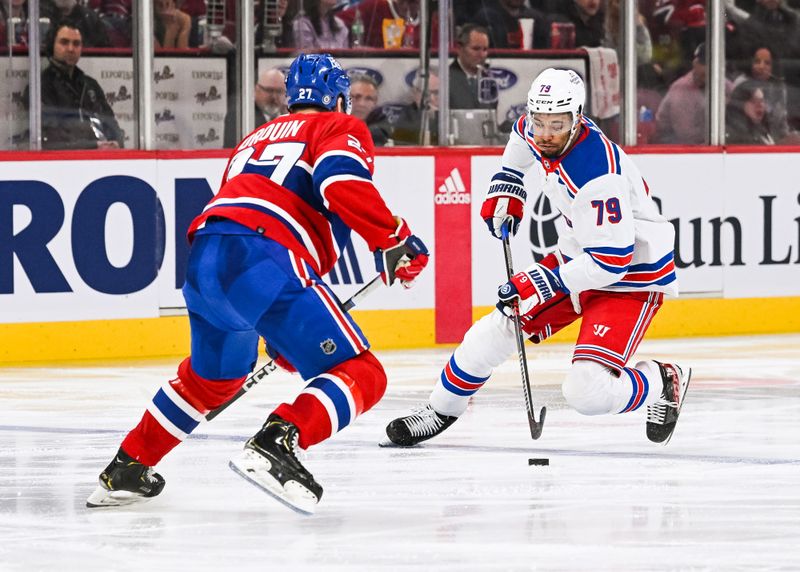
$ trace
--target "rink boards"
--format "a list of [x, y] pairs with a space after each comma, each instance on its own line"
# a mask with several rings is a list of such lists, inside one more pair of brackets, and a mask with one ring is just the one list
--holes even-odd
[[[188, 347], [188, 329], [180, 290], [188, 251], [184, 229], [217, 189], [226, 160], [223, 152], [157, 152], [83, 153], [4, 154], [0, 167], [0, 363], [185, 354]], [[800, 331], [800, 191], [793, 181], [791, 164], [797, 150], [727, 153], [705, 149], [684, 152], [636, 154], [635, 158], [654, 196], [678, 231], [676, 264], [684, 298], [668, 302], [651, 329], [654, 336], [713, 335]], [[359, 306], [357, 318], [377, 348], [421, 347], [458, 341], [471, 322], [493, 304], [495, 288], [505, 279], [500, 243], [489, 236], [479, 213], [483, 193], [501, 158], [499, 148], [382, 150], [376, 160], [375, 179], [392, 211], [404, 216], [433, 253], [431, 264], [414, 289], [381, 289]], [[561, 221], [538, 194], [529, 179], [528, 216], [513, 244], [516, 267], [521, 268], [554, 246], [555, 230]], [[343, 300], [374, 275], [373, 256], [357, 237], [327, 280]]]

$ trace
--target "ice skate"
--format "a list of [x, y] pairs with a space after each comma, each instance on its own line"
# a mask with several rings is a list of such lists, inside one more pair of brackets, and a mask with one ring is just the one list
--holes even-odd
[[680, 367], [674, 364], [664, 364], [657, 362], [660, 369], [663, 385], [661, 397], [658, 402], [647, 407], [647, 415], [646, 432], [649, 440], [666, 445], [669, 441], [675, 429], [685, 397], [691, 377], [691, 368], [684, 373]]
[[429, 404], [413, 411], [410, 415], [398, 418], [389, 423], [386, 428], [387, 438], [378, 444], [383, 447], [389, 447], [393, 446], [408, 447], [414, 446], [441, 433], [456, 421], [457, 417], [441, 415], [433, 409]]
[[165, 479], [151, 468], [137, 461], [120, 449], [114, 459], [99, 476], [99, 486], [88, 498], [86, 504], [87, 508], [94, 508], [131, 505], [148, 501], [159, 494], [165, 486]]
[[273, 414], [268, 418], [261, 430], [245, 444], [243, 452], [229, 462], [229, 466], [242, 477], [296, 511], [312, 515], [322, 495], [323, 489], [299, 461], [296, 456], [296, 452], [299, 434], [296, 426]]

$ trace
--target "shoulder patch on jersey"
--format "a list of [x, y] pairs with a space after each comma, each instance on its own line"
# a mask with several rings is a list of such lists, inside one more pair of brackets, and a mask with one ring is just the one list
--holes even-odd
[[619, 151], [618, 147], [599, 130], [586, 126], [590, 133], [574, 147], [561, 162], [560, 170], [568, 172], [568, 178], [578, 190], [594, 179], [609, 174], [621, 174]]

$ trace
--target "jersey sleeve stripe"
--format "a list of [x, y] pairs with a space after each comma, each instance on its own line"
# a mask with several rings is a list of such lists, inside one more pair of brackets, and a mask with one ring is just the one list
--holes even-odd
[[504, 171], [512, 174], [516, 176], [521, 179], [524, 178], [524, 173], [503, 165], [502, 170]]
[[606, 271], [617, 274], [623, 274], [628, 270], [632, 255], [628, 255], [623, 257], [614, 257], [606, 255], [599, 255], [588, 253], [595, 263]]
[[372, 177], [369, 170], [362, 161], [356, 160], [358, 157], [352, 154], [344, 155], [332, 155], [328, 154], [327, 158], [323, 160], [318, 160], [314, 168], [313, 177], [315, 181], [321, 181], [331, 175], [340, 174], [354, 174], [371, 180]]
[[351, 159], [358, 163], [359, 165], [369, 173], [369, 168], [366, 163], [358, 154], [343, 150], [333, 150], [324, 153], [318, 157], [313, 168], [313, 174], [330, 158], [335, 157], [346, 157]]

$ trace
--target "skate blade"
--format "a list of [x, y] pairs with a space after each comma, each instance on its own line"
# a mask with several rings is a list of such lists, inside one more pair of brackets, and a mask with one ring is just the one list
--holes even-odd
[[128, 491], [111, 491], [100, 485], [94, 491], [87, 499], [85, 507], [89, 508], [121, 507], [145, 503], [151, 501], [153, 497], [145, 497], [139, 494]]
[[396, 443], [392, 441], [387, 436], [378, 442], [378, 446], [382, 448], [391, 448], [406, 449], [419, 447], [420, 443], [409, 445], [404, 445]]
[[270, 467], [268, 461], [253, 451], [246, 449], [238, 456], [229, 461], [229, 466], [233, 471], [252, 484], [265, 492], [286, 506], [303, 515], [313, 515], [319, 499], [305, 487], [295, 481], [288, 481], [284, 486], [268, 472]]
[[[686, 382], [682, 389], [682, 392], [680, 398], [678, 412], [678, 421], [680, 418], [680, 414], [685, 403], [685, 397], [688, 393], [688, 389], [692, 374], [692, 370], [693, 369], [689, 368], [686, 374]], [[677, 428], [677, 421], [676, 426], [666, 439], [660, 445], [665, 446], [669, 443]]]

